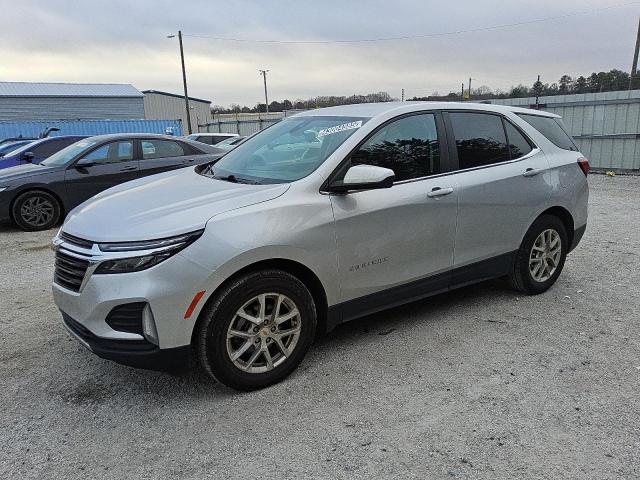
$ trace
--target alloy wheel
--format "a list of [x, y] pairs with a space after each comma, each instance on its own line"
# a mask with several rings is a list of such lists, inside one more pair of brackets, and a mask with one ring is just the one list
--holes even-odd
[[301, 318], [299, 309], [291, 299], [285, 295], [277, 293], [264, 293], [253, 297], [238, 309], [229, 325], [227, 332], [227, 354], [234, 365], [242, 371], [250, 373], [262, 373], [270, 371], [282, 364], [293, 352], [300, 338], [301, 326]]
[[39, 195], [35, 195], [26, 199], [21, 206], [20, 211], [21, 216], [24, 222], [33, 227], [40, 227], [49, 223], [53, 219], [55, 212], [55, 208], [52, 202], [47, 198]]
[[551, 278], [557, 269], [562, 256], [562, 242], [559, 233], [553, 229], [547, 229], [538, 235], [531, 249], [529, 260], [529, 270], [532, 278], [537, 282], [545, 282]]

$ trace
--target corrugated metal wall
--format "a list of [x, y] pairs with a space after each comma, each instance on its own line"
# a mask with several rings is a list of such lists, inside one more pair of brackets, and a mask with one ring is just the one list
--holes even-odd
[[[144, 102], [144, 118], [151, 119], [164, 119], [168, 118], [177, 119], [181, 119], [186, 131], [186, 120], [185, 103], [184, 98], [179, 98], [171, 96], [154, 93], [145, 93]], [[193, 132], [206, 131], [206, 127], [202, 127], [198, 128], [199, 125], [205, 125], [211, 122], [212, 118], [210, 104], [194, 100], [190, 100], [191, 118]]]
[[101, 119], [136, 119], [145, 117], [144, 110], [143, 97], [25, 97], [8, 97], [0, 97], [0, 121], [48, 120]]
[[[630, 91], [622, 91], [539, 97], [540, 109], [560, 115], [582, 152], [588, 158], [593, 168], [619, 170], [640, 170], [640, 89]], [[491, 103], [527, 107], [535, 106], [535, 97], [491, 100]]]
[[214, 133], [236, 133], [240, 135], [250, 135], [278, 122], [282, 119], [293, 115], [304, 110], [289, 110], [284, 112], [262, 113], [214, 114], [213, 121], [207, 125], [203, 131]]
[[0, 139], [19, 137], [37, 137], [46, 127], [60, 127], [60, 132], [52, 132], [51, 136], [58, 135], [95, 135], [115, 133], [153, 133], [164, 134], [172, 131], [174, 135], [183, 135], [181, 120], [60, 120], [58, 121], [1, 122], [0, 123]]

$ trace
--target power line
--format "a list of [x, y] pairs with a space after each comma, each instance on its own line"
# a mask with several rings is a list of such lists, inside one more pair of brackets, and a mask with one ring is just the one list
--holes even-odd
[[640, 5], [640, 2], [631, 2], [594, 9], [577, 11], [561, 15], [547, 17], [512, 23], [450, 31], [427, 34], [407, 35], [386, 37], [359, 39], [310, 40], [288, 40], [233, 38], [208, 35], [192, 34], [183, 34], [183, 36], [213, 40], [246, 43], [289, 44], [333, 44], [356, 43], [366, 43], [407, 40], [438, 37], [485, 31], [515, 27], [550, 21], [558, 20], [582, 15], [586, 15], [629, 6]]

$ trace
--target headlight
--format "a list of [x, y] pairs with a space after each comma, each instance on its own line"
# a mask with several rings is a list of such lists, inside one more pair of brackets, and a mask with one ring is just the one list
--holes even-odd
[[122, 258], [109, 259], [101, 262], [95, 271], [96, 274], [110, 274], [136, 272], [147, 269], [160, 263], [182, 250], [199, 238], [202, 234], [204, 230], [201, 230], [187, 234], [158, 240], [128, 242], [108, 243], [98, 244], [99, 249], [104, 252], [114, 253], [139, 252], [137, 256], [129, 256]]
[[0, 192], [1, 192], [5, 191], [8, 187], [0, 187]]

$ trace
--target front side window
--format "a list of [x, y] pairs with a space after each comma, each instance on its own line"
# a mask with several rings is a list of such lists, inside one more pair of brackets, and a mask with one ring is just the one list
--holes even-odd
[[133, 145], [132, 141], [122, 141], [120, 142], [113, 142], [102, 146], [90, 152], [81, 159], [84, 160], [94, 162], [97, 164], [106, 164], [117, 163], [125, 161], [129, 161], [133, 159]]
[[527, 114], [518, 114], [520, 117], [536, 129], [550, 141], [558, 147], [565, 150], [576, 151], [578, 150], [572, 139], [566, 131], [560, 119], [558, 118]]
[[438, 172], [440, 155], [435, 118], [433, 114], [419, 114], [402, 118], [383, 126], [351, 156], [351, 165], [365, 164], [388, 168], [394, 171], [396, 181], [400, 181], [424, 177]]
[[510, 156], [501, 116], [481, 113], [453, 112], [449, 114], [455, 139], [460, 169], [465, 169], [498, 163], [509, 160]]
[[334, 116], [293, 116], [277, 123], [249, 138], [225, 155], [211, 167], [205, 169], [201, 173], [230, 181], [243, 181], [251, 183], [282, 183], [291, 182], [307, 176], [319, 166], [344, 142], [366, 122], [367, 118]]
[[90, 141], [92, 140], [80, 140], [70, 145], [55, 153], [42, 162], [41, 163], [42, 165], [51, 166], [57, 166], [64, 165], [70, 162], [84, 151], [89, 149], [98, 143], [98, 140]]
[[173, 157], [184, 156], [185, 154], [184, 148], [177, 142], [169, 140], [141, 140], [143, 159], [149, 159]]

